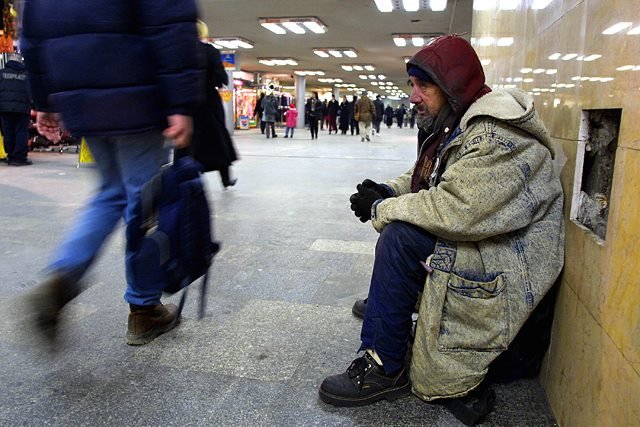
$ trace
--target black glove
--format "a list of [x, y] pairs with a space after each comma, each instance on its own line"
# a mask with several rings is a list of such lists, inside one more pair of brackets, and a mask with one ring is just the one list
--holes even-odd
[[362, 183], [363, 187], [371, 189], [379, 193], [380, 194], [380, 198], [384, 199], [392, 196], [392, 193], [391, 195], [389, 189], [386, 185], [379, 184], [369, 179], [365, 179]]
[[363, 223], [371, 219], [371, 210], [373, 203], [377, 200], [384, 198], [380, 193], [373, 189], [363, 186], [363, 184], [358, 184], [356, 188], [358, 192], [351, 195], [350, 199], [351, 207], [355, 214]]

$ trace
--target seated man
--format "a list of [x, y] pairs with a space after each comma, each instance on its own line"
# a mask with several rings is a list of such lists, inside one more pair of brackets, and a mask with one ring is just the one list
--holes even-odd
[[[416, 104], [418, 119], [426, 138], [422, 140], [415, 165], [405, 175], [381, 185], [366, 179], [351, 198], [351, 207], [363, 223], [370, 219], [375, 229], [380, 232], [361, 334], [363, 356], [354, 360], [345, 373], [326, 377], [319, 390], [322, 401], [339, 406], [362, 406], [384, 398], [394, 400], [412, 392], [424, 400], [465, 396], [482, 382], [489, 364], [508, 347], [522, 325], [555, 281], [563, 265], [564, 245], [563, 192], [552, 165], [553, 151], [549, 135], [537, 115], [532, 98], [519, 90], [493, 91], [485, 84], [483, 69], [470, 43], [457, 36], [442, 36], [427, 45], [406, 64], [412, 88], [411, 102]], [[405, 361], [412, 324], [412, 313], [420, 295], [420, 307], [409, 377]]]

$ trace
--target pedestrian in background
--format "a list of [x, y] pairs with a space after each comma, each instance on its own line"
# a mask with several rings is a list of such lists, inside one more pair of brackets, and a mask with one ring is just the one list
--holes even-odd
[[265, 123], [265, 131], [267, 139], [271, 137], [276, 138], [275, 126], [276, 116], [278, 112], [278, 102], [273, 92], [270, 92], [262, 99], [261, 104], [263, 111], [262, 115], [262, 119]]
[[370, 141], [370, 136], [372, 129], [371, 127], [372, 121], [375, 116], [375, 107], [373, 103], [367, 95], [363, 94], [357, 102], [355, 106], [355, 112], [358, 123], [361, 138], [361, 142]]
[[384, 115], [384, 105], [380, 98], [380, 95], [377, 95], [375, 100], [373, 101], [375, 109], [375, 116], [373, 122], [373, 126], [377, 135], [380, 133], [380, 125], [383, 119]]
[[26, 166], [31, 165], [32, 161], [28, 159], [28, 133], [30, 117], [31, 104], [28, 79], [26, 69], [19, 54], [15, 53], [9, 55], [6, 65], [0, 72], [0, 119], [2, 128], [4, 147], [7, 157], [8, 164], [12, 166]]
[[[203, 97], [202, 84], [203, 76], [197, 61], [198, 40], [196, 26], [197, 10], [194, 0], [120, 0], [93, 0], [54, 2], [45, 0], [30, 0], [23, 3], [22, 47], [36, 107], [38, 132], [54, 142], [59, 140], [62, 121], [73, 135], [85, 138], [95, 161], [100, 180], [97, 193], [73, 222], [72, 228], [54, 254], [45, 280], [28, 294], [28, 303], [34, 317], [35, 331], [50, 345], [55, 345], [61, 309], [82, 291], [80, 281], [121, 219], [131, 228], [141, 221], [136, 215], [140, 191], [159, 171], [165, 159], [164, 148], [165, 138], [172, 140], [176, 148], [186, 148], [190, 143], [192, 131], [192, 113]], [[128, 240], [125, 251], [126, 285], [125, 299], [130, 305], [126, 338], [128, 345], [146, 344], [177, 325], [177, 307], [172, 304], [163, 305], [160, 301], [164, 282], [150, 289], [137, 282], [135, 277], [159, 275], [158, 267], [139, 260], [137, 248]], [[135, 234], [128, 228], [126, 236]]]
[[293, 137], [298, 115], [298, 112], [294, 103], [291, 103], [288, 110], [284, 113], [286, 121], [286, 129], [284, 138], [289, 138], [289, 132], [292, 139]]
[[339, 128], [342, 135], [346, 135], [349, 128], [351, 119], [350, 118], [350, 104], [345, 94], [342, 102], [339, 107]]
[[333, 94], [331, 98], [327, 105], [327, 111], [328, 121], [329, 135], [333, 130], [337, 135], [337, 125], [336, 120], [338, 112], [339, 107], [338, 102]]

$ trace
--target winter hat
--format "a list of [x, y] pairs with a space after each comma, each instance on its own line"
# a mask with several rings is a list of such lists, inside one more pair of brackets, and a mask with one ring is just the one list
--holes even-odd
[[293, 103], [292, 102], [289, 106], [289, 108], [296, 108], [295, 104]]
[[432, 78], [424, 71], [418, 67], [414, 65], [410, 65], [407, 70], [407, 72], [409, 76], [413, 76], [427, 83], [430, 83], [435, 84]]

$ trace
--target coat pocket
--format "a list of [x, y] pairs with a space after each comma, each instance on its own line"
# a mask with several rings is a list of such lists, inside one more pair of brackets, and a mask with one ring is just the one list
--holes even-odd
[[504, 275], [500, 274], [491, 281], [476, 281], [463, 278], [452, 273], [448, 282], [442, 314], [438, 341], [439, 351], [488, 351], [505, 350], [508, 345], [508, 323], [506, 285]]

